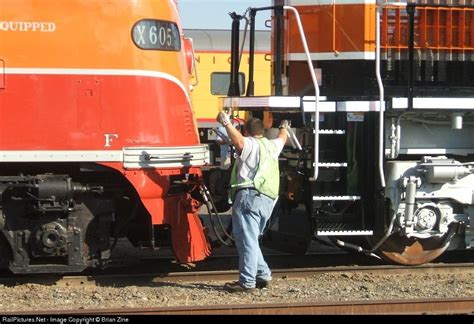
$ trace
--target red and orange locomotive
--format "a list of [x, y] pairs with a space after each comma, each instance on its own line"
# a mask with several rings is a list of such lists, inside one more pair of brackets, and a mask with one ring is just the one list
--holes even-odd
[[2, 0], [0, 15], [0, 180], [1, 205], [0, 214], [0, 262], [15, 273], [52, 272], [72, 272], [103, 264], [111, 254], [110, 238], [127, 237], [136, 246], [155, 248], [170, 239], [179, 262], [189, 262], [203, 259], [210, 253], [209, 246], [196, 212], [201, 204], [191, 195], [202, 178], [200, 167], [208, 162], [208, 148], [200, 144], [190, 99], [188, 82], [192, 68], [192, 55], [189, 41], [183, 37], [175, 2], [146, 0], [135, 1], [29, 0]]

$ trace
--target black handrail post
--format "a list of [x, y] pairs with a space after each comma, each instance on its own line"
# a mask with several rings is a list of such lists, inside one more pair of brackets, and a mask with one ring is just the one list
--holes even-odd
[[407, 92], [408, 90], [407, 96], [408, 102], [407, 109], [412, 111], [413, 107], [414, 83], [414, 42], [415, 20], [415, 15], [416, 3], [409, 2], [411, 3], [407, 3], [408, 23], [408, 31], [409, 35], [408, 46], [408, 87]]
[[283, 94], [282, 74], [283, 72], [282, 65], [283, 67], [283, 39], [282, 35], [283, 31], [283, 23], [284, 11], [283, 6], [275, 6], [274, 13], [276, 21], [275, 28], [275, 41], [274, 45], [275, 53], [274, 80], [275, 92], [274, 94], [278, 96]]
[[239, 47], [240, 43], [239, 39], [240, 29], [240, 21], [243, 17], [239, 15], [234, 12], [233, 11], [230, 15], [233, 21], [232, 23], [231, 40], [231, 61], [230, 82], [228, 92], [228, 97], [240, 96], [239, 73], [240, 60], [239, 51]]
[[254, 72], [255, 60], [254, 56], [255, 52], [255, 31], [256, 15], [257, 11], [254, 8], [250, 9], [250, 33], [249, 56], [249, 79], [248, 83], [246, 96], [253, 96], [254, 94]]

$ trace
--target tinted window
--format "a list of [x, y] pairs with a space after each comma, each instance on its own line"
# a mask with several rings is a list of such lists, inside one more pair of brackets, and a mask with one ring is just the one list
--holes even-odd
[[[229, 89], [230, 83], [230, 72], [216, 72], [211, 74], [211, 95], [227, 95]], [[245, 77], [244, 73], [239, 73], [239, 82], [240, 94], [243, 95], [245, 88]]]

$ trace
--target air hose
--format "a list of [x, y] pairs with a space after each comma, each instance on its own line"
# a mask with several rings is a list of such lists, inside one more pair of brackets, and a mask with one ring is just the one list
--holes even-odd
[[[227, 232], [217, 211], [217, 209], [208, 189], [204, 184], [201, 184], [199, 188], [200, 193], [203, 198], [208, 211], [211, 227], [217, 239], [224, 245], [229, 247], [233, 245], [227, 241], [234, 241], [233, 236]], [[224, 238], [217, 232], [216, 225], [214, 221], [213, 217], [217, 217], [220, 228], [226, 237]]]

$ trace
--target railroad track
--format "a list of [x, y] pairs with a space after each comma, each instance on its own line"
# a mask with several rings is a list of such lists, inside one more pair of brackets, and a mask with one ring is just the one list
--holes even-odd
[[[7, 285], [14, 285], [28, 283], [32, 283], [62, 286], [110, 286], [119, 283], [125, 285], [131, 285], [147, 283], [168, 282], [193, 282], [216, 281], [229, 281], [238, 279], [238, 270], [225, 270], [223, 271], [197, 271], [175, 272], [154, 272], [132, 273], [108, 274], [78, 275], [53, 276], [49, 275], [41, 276], [28, 276], [0, 278], [0, 284]], [[281, 279], [305, 278], [324, 273], [359, 273], [392, 275], [399, 274], [419, 274], [423, 273], [436, 274], [452, 274], [469, 272], [474, 273], [474, 263], [455, 263], [451, 264], [428, 264], [410, 267], [404, 266], [383, 265], [373, 266], [350, 266], [320, 267], [285, 269], [275, 269], [271, 271], [274, 279], [283, 278]]]
[[[206, 260], [196, 264], [186, 265], [177, 264], [172, 257], [146, 258], [128, 265], [120, 265], [101, 270], [92, 270], [81, 274], [71, 275], [41, 274], [23, 275], [14, 275], [6, 271], [0, 272], [0, 284], [11, 286], [26, 283], [67, 286], [89, 285], [98, 285], [105, 286], [119, 282], [128, 282], [132, 284], [138, 282], [168, 282], [214, 281], [235, 280], [238, 275], [237, 255], [221, 255], [211, 257]], [[316, 255], [304, 255], [272, 254], [265, 256], [275, 278], [302, 278], [323, 273], [352, 272], [368, 273], [405, 274], [414, 272], [449, 273], [464, 271], [474, 265], [474, 254], [460, 253], [453, 252], [439, 258], [437, 262], [413, 267], [394, 265], [388, 265], [382, 261], [359, 254], [351, 253], [332, 253]], [[147, 268], [147, 272], [140, 271]]]
[[[204, 306], [129, 308], [80, 309], [72, 310], [55, 310], [15, 313], [21, 315], [39, 315], [43, 314], [66, 315], [75, 314], [79, 315], [116, 316], [137, 315], [199, 314], [474, 314], [474, 296], [461, 298], [412, 299], [396, 300], [361, 300], [325, 302], [281, 303], [231, 304]], [[69, 287], [86, 286], [148, 286], [161, 282], [214, 282], [234, 280], [238, 278], [238, 271], [195, 271], [162, 273], [158, 272], [96, 275], [83, 276], [41, 277], [16, 278], [9, 284], [35, 283]], [[375, 266], [351, 266], [321, 267], [290, 269], [273, 269], [273, 275], [275, 280], [282, 278], [286, 279], [310, 277], [330, 273], [336, 273], [352, 275], [357, 274], [392, 275], [421, 274], [445, 274], [454, 275], [463, 273], [474, 274], [474, 263], [455, 263], [453, 264], [430, 264], [412, 267], [379, 265]], [[0, 284], [7, 284], [1, 280]]]
[[[14, 313], [17, 315], [32, 316], [51, 315], [79, 315], [102, 316], [153, 315], [240, 315], [300, 315], [335, 314], [339, 315], [348, 314], [400, 314], [404, 315], [411, 314], [474, 314], [474, 298], [451, 298], [449, 299], [428, 299], [394, 300], [360, 301], [312, 303], [256, 304], [230, 305], [207, 306], [175, 307], [135, 308], [81, 310], [65, 311], [61, 310], [44, 312], [40, 311], [30, 312]], [[7, 312], [4, 316], [9, 316]]]

